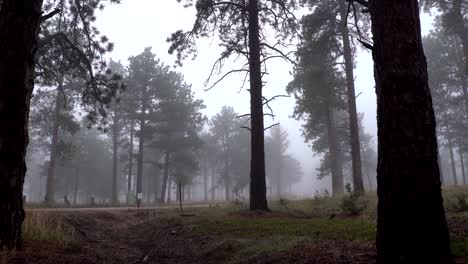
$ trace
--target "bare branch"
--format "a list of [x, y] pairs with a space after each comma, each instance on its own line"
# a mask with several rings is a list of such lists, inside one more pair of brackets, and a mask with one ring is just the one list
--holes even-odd
[[41, 18], [41, 22], [42, 22], [51, 18], [57, 14], [61, 12], [61, 10], [56, 8], [54, 10], [49, 13], [42, 16]]
[[242, 72], [247, 72], [250, 70], [244, 69], [235, 69], [237, 70], [232, 70], [228, 72], [225, 74], [212, 85], [208, 88], [203, 91], [208, 91], [212, 89], [215, 86], [229, 75], [233, 73]]
[[264, 131], [265, 131], [272, 128], [273, 127], [278, 125], [281, 123], [277, 123], [273, 124], [265, 128], [264, 127]]

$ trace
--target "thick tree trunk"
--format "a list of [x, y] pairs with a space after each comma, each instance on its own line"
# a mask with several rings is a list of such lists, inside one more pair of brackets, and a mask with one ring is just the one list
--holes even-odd
[[349, 120], [350, 130], [350, 141], [352, 161], [352, 175], [354, 192], [361, 194], [365, 192], [364, 188], [361, 163], [361, 157], [359, 133], [358, 117], [357, 113], [354, 78], [354, 66], [348, 26], [344, 18], [347, 17], [347, 5], [345, 1], [340, 1], [340, 15], [342, 19], [342, 25], [340, 25], [344, 51], [343, 49], [344, 57], [347, 88], [347, 89]]
[[112, 203], [117, 205], [118, 201], [118, 147], [119, 129], [118, 118], [116, 112], [115, 114], [112, 127], [112, 134], [113, 156], [112, 177]]
[[451, 162], [452, 173], [453, 179], [453, 183], [454, 185], [458, 185], [458, 178], [456, 170], [456, 166], [455, 162], [454, 155], [453, 147], [451, 139], [449, 137], [448, 141], [448, 145]]
[[461, 166], [462, 179], [463, 185], [466, 185], [466, 177], [464, 161], [463, 151], [459, 148], [458, 150]]
[[2, 0], [0, 8], [0, 118], [2, 125], [0, 129], [0, 224], [0, 250], [6, 248], [11, 249], [15, 248], [21, 249], [21, 228], [24, 217], [23, 200], [23, 186], [26, 169], [25, 156], [28, 143], [28, 121], [30, 100], [34, 85], [34, 59], [37, 42], [37, 38], [40, 27], [42, 0]]
[[264, 140], [264, 123], [262, 90], [263, 86], [261, 72], [261, 68], [260, 53], [261, 49], [260, 45], [259, 12], [258, 0], [251, 0], [248, 2], [249, 24], [249, 50], [250, 58], [249, 62], [250, 76], [250, 96], [251, 118], [251, 144], [250, 199], [250, 210], [268, 210], [266, 195], [266, 180], [265, 163]]
[[48, 171], [46, 185], [45, 202], [48, 204], [53, 204], [55, 201], [54, 197], [55, 195], [55, 167], [57, 156], [57, 148], [59, 133], [59, 121], [62, 104], [63, 100], [62, 99], [63, 94], [61, 92], [61, 88], [57, 90], [55, 102], [53, 125], [51, 138], [51, 142], [49, 155], [50, 155], [48, 167]]
[[443, 205], [437, 153], [436, 126], [428, 80], [426, 59], [422, 47], [418, 0], [369, 0], [369, 8], [372, 21], [374, 70], [376, 83], [378, 134], [378, 166], [377, 170], [378, 188], [377, 260], [378, 264], [424, 263], [454, 263], [450, 253], [450, 240]]
[[130, 138], [129, 155], [128, 153], [129, 157], [128, 163], [129, 161], [129, 167], [127, 181], [127, 204], [130, 200], [130, 195], [132, 187], [133, 167], [133, 155], [134, 133], [134, 119], [131, 119], [130, 130]]
[[336, 127], [335, 124], [333, 110], [331, 106], [328, 103], [325, 110], [326, 112], [327, 124], [328, 142], [330, 161], [331, 172], [332, 182], [332, 194], [333, 196], [344, 193], [344, 184], [342, 168], [341, 157], [338, 144]]
[[[163, 172], [163, 178], [161, 186], [161, 193], [160, 202], [163, 203], [165, 202], [166, 188], [168, 183], [169, 173], [169, 153], [166, 152], [165, 155], [164, 167]], [[170, 190], [169, 191], [170, 193]]]
[[138, 154], [137, 161], [137, 177], [136, 181], [137, 185], [136, 187], [137, 201], [137, 207], [139, 207], [141, 203], [143, 197], [142, 190], [142, 183], [143, 169], [144, 147], [145, 122], [144, 118], [141, 118], [140, 121], [139, 142]]

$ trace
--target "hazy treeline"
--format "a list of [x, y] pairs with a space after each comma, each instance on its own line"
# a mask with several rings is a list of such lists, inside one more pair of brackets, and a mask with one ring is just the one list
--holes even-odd
[[[223, 107], [219, 113], [209, 119], [200, 112], [204, 109], [203, 101], [195, 98], [190, 85], [185, 82], [181, 74], [171, 70], [159, 61], [148, 47], [143, 53], [129, 58], [128, 67], [111, 60], [110, 69], [122, 77], [118, 80], [124, 88], [106, 108], [106, 120], [96, 128], [90, 128], [89, 116], [84, 116], [74, 92], [80, 84], [73, 79], [65, 81], [60, 88], [51, 86], [41, 88], [36, 91], [31, 102], [30, 126], [31, 142], [28, 153], [28, 176], [26, 180], [26, 193], [29, 201], [42, 201], [75, 204], [134, 202], [141, 192], [143, 202], [166, 202], [177, 199], [181, 196], [183, 200], [246, 199], [249, 195], [245, 191], [249, 183], [250, 139], [247, 127], [249, 118], [239, 116], [232, 107]], [[300, 180], [302, 173], [301, 164], [287, 152], [288, 146], [287, 132], [280, 126], [272, 128], [266, 147], [270, 195], [278, 196], [292, 193], [291, 186]]]

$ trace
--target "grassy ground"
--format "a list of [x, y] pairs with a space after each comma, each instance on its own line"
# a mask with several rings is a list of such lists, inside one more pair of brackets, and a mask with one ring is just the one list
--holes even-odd
[[[131, 210], [88, 212], [41, 212], [28, 209], [24, 227], [24, 236], [26, 243], [26, 252], [20, 254], [23, 263], [44, 263], [48, 264], [63, 263], [75, 264], [98, 263], [241, 263], [319, 263], [324, 264], [371, 263], [375, 261], [375, 226], [377, 201], [375, 193], [356, 199], [349, 196], [335, 198], [323, 197], [293, 201], [284, 199], [269, 202], [271, 213], [247, 211], [246, 204], [239, 202], [214, 204], [208, 208], [187, 208], [182, 214], [177, 210], [172, 209], [160, 210]], [[457, 258], [457, 263], [468, 264], [468, 189], [458, 188], [444, 189], [444, 199], [452, 242], [452, 252]], [[11, 252], [0, 254], [0, 264], [15, 263], [10, 260], [18, 257], [18, 253]]]

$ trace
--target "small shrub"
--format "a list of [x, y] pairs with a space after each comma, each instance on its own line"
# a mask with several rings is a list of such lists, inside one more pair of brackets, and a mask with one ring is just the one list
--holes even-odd
[[340, 207], [342, 211], [345, 215], [352, 216], [357, 216], [359, 215], [366, 209], [367, 205], [365, 201], [362, 196], [352, 191], [351, 188], [350, 184], [348, 182], [345, 187], [347, 193], [343, 197], [340, 204]]
[[25, 240], [50, 241], [57, 242], [61, 244], [65, 243], [71, 240], [74, 232], [73, 228], [65, 224], [62, 220], [55, 218], [49, 217], [51, 216], [46, 213], [31, 210], [26, 213], [26, 217], [23, 223], [23, 236]]
[[449, 199], [449, 206], [455, 210], [461, 212], [463, 212], [468, 211], [468, 194], [459, 192], [461, 193], [457, 193], [453, 194], [452, 199]]

